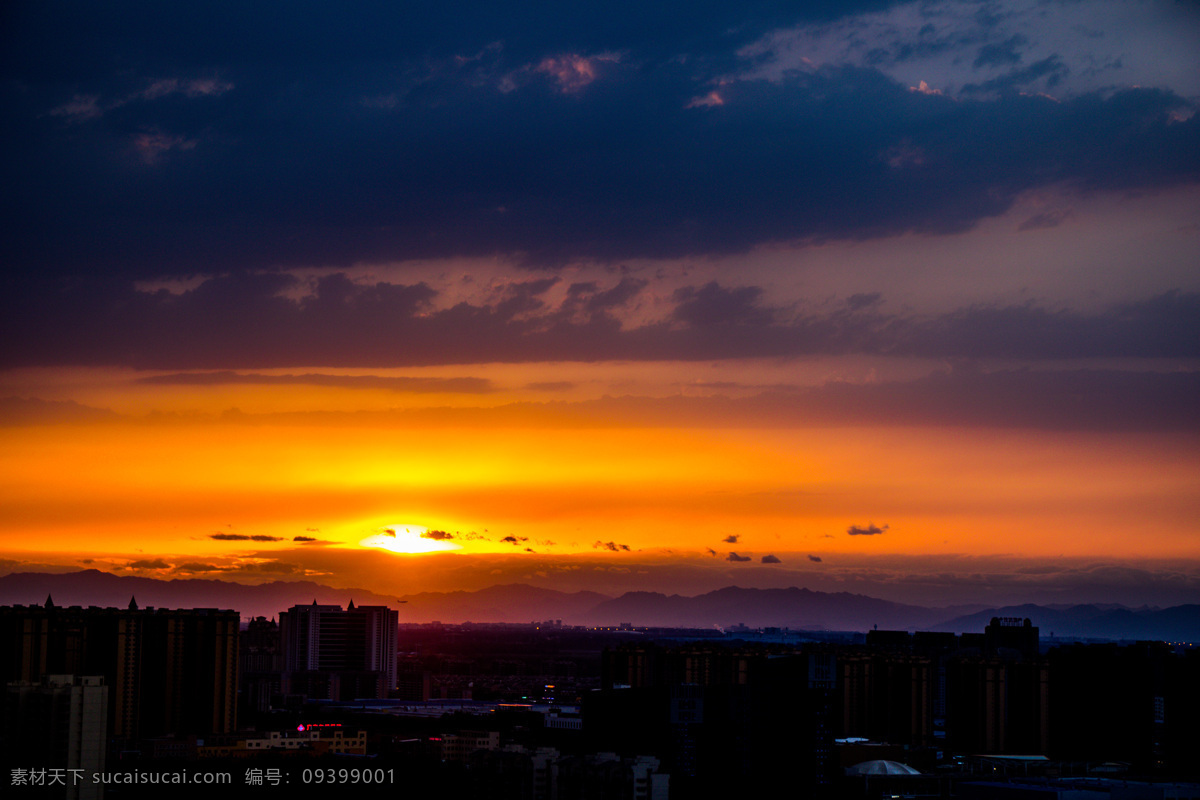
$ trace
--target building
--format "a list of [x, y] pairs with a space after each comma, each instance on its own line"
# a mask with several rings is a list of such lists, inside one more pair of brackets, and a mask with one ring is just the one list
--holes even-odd
[[345, 611], [338, 605], [318, 605], [315, 600], [310, 606], [295, 606], [280, 614], [280, 638], [283, 655], [283, 691], [287, 694], [298, 694], [313, 698], [344, 700], [367, 697], [384, 698], [397, 686], [396, 649], [398, 613], [384, 606], [355, 606], [353, 600]]
[[831, 796], [833, 781], [833, 735], [838, 666], [833, 653], [819, 648], [771, 653], [759, 648], [722, 648], [709, 645], [651, 646], [638, 644], [620, 647], [603, 653], [603, 690], [584, 697], [582, 733], [588, 748], [650, 755], [660, 760], [674, 791], [695, 796], [772, 796], [785, 772], [790, 789], [816, 799]]
[[590, 755], [569, 756], [558, 759], [553, 797], [603, 797], [626, 798], [630, 800], [657, 800], [670, 797], [670, 775], [660, 771], [660, 759], [639, 755], [621, 757], [614, 753], [598, 753]]
[[255, 617], [240, 634], [239, 661], [239, 690], [243, 711], [265, 711], [271, 708], [273, 699], [282, 693], [281, 676], [283, 668], [279, 627], [274, 619], [268, 620], [264, 617]]
[[420, 702], [429, 700], [432, 696], [432, 671], [424, 668], [416, 659], [412, 659], [399, 663], [397, 669], [397, 681], [395, 697], [399, 699]]
[[937, 674], [930, 658], [903, 652], [881, 652], [859, 651], [845, 654], [838, 659], [838, 699], [837, 734], [841, 737], [856, 737], [914, 747], [928, 746], [934, 743], [934, 718]]
[[1078, 644], [1052, 649], [1049, 654], [1052, 685], [1052, 755], [1061, 760], [1095, 759], [1129, 763], [1141, 774], [1195, 775], [1196, 748], [1200, 743], [1200, 652], [1176, 653], [1165, 643], [1139, 642], [1125, 647], [1114, 644]]
[[498, 749], [500, 744], [500, 735], [498, 731], [477, 731], [463, 730], [456, 733], [446, 734], [431, 738], [430, 742], [439, 754], [442, 761], [463, 762], [473, 753], [480, 750], [485, 750], [489, 751]]
[[947, 746], [955, 752], [972, 754], [1045, 755], [1050, 749], [1050, 670], [1046, 661], [1010, 661], [997, 658], [966, 658], [952, 659], [947, 666]]
[[59, 607], [48, 597], [43, 605], [0, 607], [0, 681], [40, 683], [49, 675], [102, 676], [108, 693], [108, 735], [127, 740], [160, 736], [230, 732], [236, 728], [236, 713], [239, 613], [213, 609], [140, 609], [132, 598], [127, 608]]
[[984, 646], [986, 655], [1010, 658], [1035, 658], [1039, 653], [1039, 629], [1027, 618], [993, 617], [984, 632]]
[[90, 776], [104, 768], [107, 740], [108, 690], [101, 676], [47, 675], [40, 682], [16, 681], [7, 683], [3, 707], [0, 711], [0, 740], [6, 760], [21, 768], [43, 767], [64, 772], [65, 796], [70, 800], [82, 800], [101, 797], [102, 788], [91, 781]]

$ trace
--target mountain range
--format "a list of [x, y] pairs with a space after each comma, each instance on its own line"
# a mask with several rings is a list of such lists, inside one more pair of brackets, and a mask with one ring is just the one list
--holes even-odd
[[872, 628], [980, 632], [993, 616], [1030, 618], [1043, 636], [1200, 641], [1200, 605], [1133, 609], [1113, 604], [989, 607], [982, 604], [933, 608], [904, 604], [858, 594], [818, 592], [804, 588], [766, 589], [728, 587], [694, 596], [637, 591], [613, 597], [591, 591], [566, 592], [520, 584], [496, 585], [475, 591], [429, 592], [393, 597], [365, 589], [335, 588], [309, 581], [281, 581], [252, 585], [215, 580], [185, 579], [168, 580], [111, 574], [92, 569], [71, 573], [14, 573], [0, 577], [0, 604], [42, 604], [49, 594], [57, 606], [90, 605], [125, 607], [134, 596], [139, 605], [172, 608], [213, 607], [236, 609], [245, 617], [272, 616], [294, 605], [315, 602], [326, 604], [388, 605], [398, 610], [400, 622], [526, 622], [560, 618], [565, 623], [609, 627], [626, 621], [636, 626], [722, 628], [741, 623], [751, 627], [787, 627], [792, 629], [862, 631]]

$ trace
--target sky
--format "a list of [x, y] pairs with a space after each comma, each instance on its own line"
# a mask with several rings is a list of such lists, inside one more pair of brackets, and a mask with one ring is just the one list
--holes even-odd
[[519, 582], [570, 590], [700, 592], [729, 585], [843, 590], [932, 605], [978, 602], [1200, 603], [1200, 5], [1162, 0], [1009, 0], [982, 2], [521, 3], [287, 4], [17, 3], [0, 8], [0, 438], [0, 572], [94, 569], [166, 579], [309, 580], [399, 594]]

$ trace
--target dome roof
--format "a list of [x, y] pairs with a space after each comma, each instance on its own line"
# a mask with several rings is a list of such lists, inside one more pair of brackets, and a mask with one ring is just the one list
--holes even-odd
[[907, 765], [898, 762], [887, 760], [872, 760], [857, 764], [847, 769], [847, 775], [921, 775], [919, 771]]

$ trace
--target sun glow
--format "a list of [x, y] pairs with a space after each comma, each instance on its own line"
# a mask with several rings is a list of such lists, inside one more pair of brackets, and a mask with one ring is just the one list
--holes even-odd
[[431, 532], [427, 527], [399, 524], [382, 526], [376, 533], [358, 542], [362, 547], [383, 549], [399, 553], [415, 554], [456, 550], [461, 549], [461, 545], [438, 537], [440, 532], [436, 531]]

